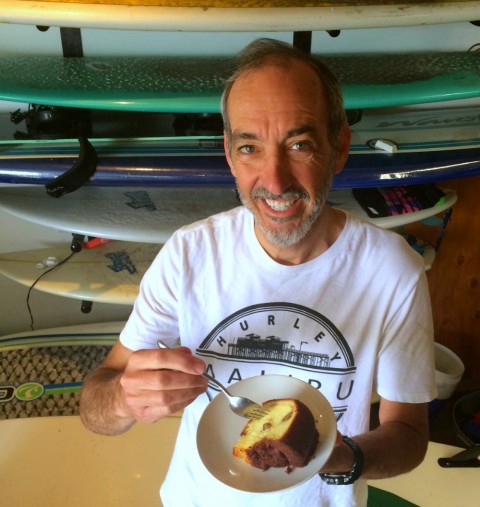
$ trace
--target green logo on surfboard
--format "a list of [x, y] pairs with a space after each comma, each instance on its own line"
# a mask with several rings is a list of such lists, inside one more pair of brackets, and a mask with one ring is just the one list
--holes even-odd
[[40, 397], [44, 392], [44, 386], [38, 383], [34, 382], [29, 382], [19, 386], [16, 390], [15, 395], [16, 398], [21, 401], [31, 401], [36, 399]]

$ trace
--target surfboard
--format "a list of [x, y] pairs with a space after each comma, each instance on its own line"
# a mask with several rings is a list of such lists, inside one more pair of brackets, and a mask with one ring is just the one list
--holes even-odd
[[[167, 473], [181, 419], [178, 415], [166, 417], [154, 424], [138, 424], [122, 435], [110, 438], [87, 431], [77, 416], [62, 415], [49, 417], [28, 417], [0, 420], [0, 445], [2, 449], [2, 473], [0, 480], [3, 504], [12, 507], [36, 506], [63, 507], [67, 501], [70, 507], [83, 507], [93, 504], [104, 507], [129, 507], [136, 504], [145, 507], [162, 507], [158, 491], [160, 484]], [[381, 498], [389, 500], [385, 492]]]
[[40, 291], [86, 301], [92, 301], [104, 303], [132, 305], [138, 293], [140, 281], [162, 246], [158, 244], [112, 241], [95, 248], [81, 250], [63, 264], [55, 266], [68, 257], [71, 252], [69, 245], [0, 254], [0, 273], [21, 284], [30, 287], [40, 275], [45, 275], [35, 284], [35, 289]]
[[[60, 199], [51, 199], [40, 186], [17, 186], [0, 187], [0, 208], [10, 214], [31, 222], [61, 230], [98, 237], [127, 241], [151, 243], [164, 243], [173, 232], [180, 227], [210, 215], [239, 205], [234, 192], [230, 189], [178, 188], [162, 188], [126, 189], [122, 187], [100, 187], [86, 186]], [[395, 228], [405, 224], [421, 220], [450, 208], [456, 201], [456, 192], [448, 190], [442, 202], [432, 208], [401, 215], [375, 218], [369, 217], [364, 209], [355, 200], [352, 189], [337, 189], [330, 192], [329, 201], [337, 207], [348, 210], [384, 228]]]
[[302, 31], [401, 26], [470, 21], [478, 20], [480, 1], [434, 1], [414, 2], [410, 0], [391, 0], [381, 2], [377, 0], [316, 2], [312, 0], [269, 0], [265, 2], [233, 0], [118, 0], [47, 1], [8, 0], [1, 3], [0, 22], [71, 27], [106, 28], [166, 31]]
[[[123, 435], [109, 438], [85, 430], [78, 416], [34, 417], [5, 420], [0, 421], [0, 444], [6, 469], [0, 480], [3, 502], [10, 506], [36, 506], [63, 507], [68, 497], [70, 507], [84, 507], [91, 504], [92, 497], [103, 507], [129, 507], [136, 504], [146, 507], [160, 507], [158, 489], [167, 474], [181, 420], [179, 415], [164, 418], [154, 424], [138, 424]], [[462, 497], [463, 505], [475, 505], [478, 493], [476, 482], [478, 470], [465, 468], [443, 470], [438, 468], [438, 459], [447, 456], [452, 456], [464, 449], [430, 441], [424, 462], [413, 471], [398, 478], [369, 481], [367, 507], [411, 507], [431, 505], [438, 507], [448, 507], [458, 505], [458, 499]], [[29, 487], [25, 487], [25, 476], [28, 476]]]
[[[78, 416], [34, 417], [19, 418], [0, 421], [0, 445], [6, 470], [0, 478], [3, 502], [8, 506], [47, 505], [51, 507], [63, 507], [68, 497], [70, 507], [84, 507], [91, 504], [92, 497], [101, 507], [129, 507], [136, 504], [146, 507], [160, 507], [158, 489], [167, 474], [181, 420], [179, 415], [164, 418], [154, 424], [138, 424], [123, 435], [109, 438], [85, 430]], [[369, 481], [367, 507], [411, 507], [431, 505], [438, 507], [448, 507], [458, 504], [458, 499], [462, 497], [463, 505], [475, 505], [478, 493], [476, 482], [478, 470], [465, 468], [443, 470], [438, 468], [438, 459], [460, 453], [461, 448], [429, 441], [427, 453], [424, 461], [418, 468], [398, 478]], [[24, 486], [27, 475], [29, 488]]]
[[78, 414], [78, 397], [85, 376], [99, 364], [118, 337], [125, 323], [121, 322], [105, 323], [69, 326], [17, 333], [0, 337], [0, 355], [2, 378], [0, 382], [0, 419], [6, 419], [39, 416], [72, 415]]
[[368, 214], [355, 197], [354, 199], [352, 189], [339, 189], [330, 191], [328, 201], [334, 207], [345, 210], [379, 227], [386, 229], [396, 229], [405, 225], [421, 221], [450, 209], [457, 202], [457, 195], [455, 191], [451, 190], [445, 190], [445, 197], [432, 207], [406, 213], [386, 216], [373, 217]]
[[[69, 107], [131, 111], [189, 113], [219, 113], [224, 80], [232, 73], [234, 58], [226, 56], [92, 57], [36, 56], [3, 56], [0, 60], [0, 100]], [[475, 51], [464, 52], [352, 55], [324, 56], [341, 81], [346, 109], [389, 107], [402, 105], [467, 99], [480, 96], [480, 77], [477, 70], [480, 66], [480, 53]]]
[[[234, 187], [234, 181], [224, 155], [222, 141], [209, 138], [199, 142], [201, 146], [193, 149], [177, 149], [173, 142], [171, 149], [163, 149], [156, 145], [157, 141], [139, 141], [110, 140], [99, 152], [94, 175], [86, 171], [81, 184], [91, 186], [122, 186], [128, 188], [145, 188], [190, 187], [203, 188]], [[404, 184], [431, 183], [477, 175], [480, 171], [480, 142], [476, 139], [456, 141], [452, 138], [443, 142], [411, 143], [411, 150], [395, 143], [386, 128], [376, 132], [373, 140], [387, 143], [397, 149], [395, 153], [360, 145], [352, 146], [351, 153], [342, 172], [334, 177], [333, 188], [371, 187]], [[79, 158], [79, 148], [78, 142], [64, 143], [56, 147], [40, 142], [22, 142], [0, 143], [0, 184], [41, 185], [55, 184], [55, 180], [71, 169]], [[420, 131], [413, 128], [410, 136], [420, 135]], [[102, 142], [91, 141], [93, 146], [100, 146]]]
[[73, 193], [66, 195], [61, 199], [52, 199], [46, 195], [41, 187], [33, 186], [0, 187], [0, 205], [3, 210], [25, 220], [61, 230], [103, 238], [150, 243], [163, 243], [180, 227], [219, 212], [234, 208], [240, 204], [233, 189], [185, 188], [155, 188], [147, 189], [116, 187], [84, 187]]

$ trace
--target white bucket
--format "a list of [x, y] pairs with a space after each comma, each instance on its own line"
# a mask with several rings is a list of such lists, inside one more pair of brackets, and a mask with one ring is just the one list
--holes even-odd
[[435, 375], [438, 394], [437, 399], [446, 399], [450, 398], [461, 379], [464, 372], [464, 365], [460, 358], [453, 352], [446, 347], [438, 343], [435, 343]]

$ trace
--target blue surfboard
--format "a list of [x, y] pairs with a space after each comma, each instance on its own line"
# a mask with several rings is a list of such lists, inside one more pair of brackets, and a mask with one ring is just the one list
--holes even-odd
[[[234, 181], [221, 148], [196, 148], [156, 150], [142, 152], [140, 141], [130, 153], [120, 152], [100, 152], [95, 172], [86, 184], [97, 186], [156, 187], [234, 187]], [[480, 145], [461, 148], [418, 152], [379, 153], [374, 151], [350, 154], [343, 172], [335, 176], [332, 188], [371, 187], [427, 183], [480, 174]], [[78, 145], [63, 146], [63, 152], [53, 155], [35, 153], [18, 157], [18, 145], [1, 146], [0, 165], [0, 182], [11, 184], [32, 184], [45, 185], [66, 173], [72, 166], [78, 153]], [[8, 157], [10, 147], [12, 156]]]

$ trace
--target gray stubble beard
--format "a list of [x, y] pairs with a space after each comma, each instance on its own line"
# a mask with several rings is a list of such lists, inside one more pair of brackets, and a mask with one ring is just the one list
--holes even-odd
[[[323, 210], [326, 203], [333, 179], [333, 171], [327, 171], [321, 188], [315, 197], [313, 210], [304, 222], [297, 228], [287, 232], [281, 232], [269, 229], [257, 220], [255, 213], [237, 184], [237, 189], [239, 197], [243, 204], [253, 215], [257, 224], [269, 242], [274, 245], [281, 247], [288, 247], [296, 245], [304, 239], [309, 233]], [[303, 190], [293, 190], [287, 191], [280, 195], [276, 195], [272, 194], [265, 189], [256, 189], [250, 196], [252, 200], [260, 198], [277, 198], [297, 195], [301, 198], [307, 198], [308, 194]], [[288, 221], [288, 219], [273, 219], [279, 223]]]

